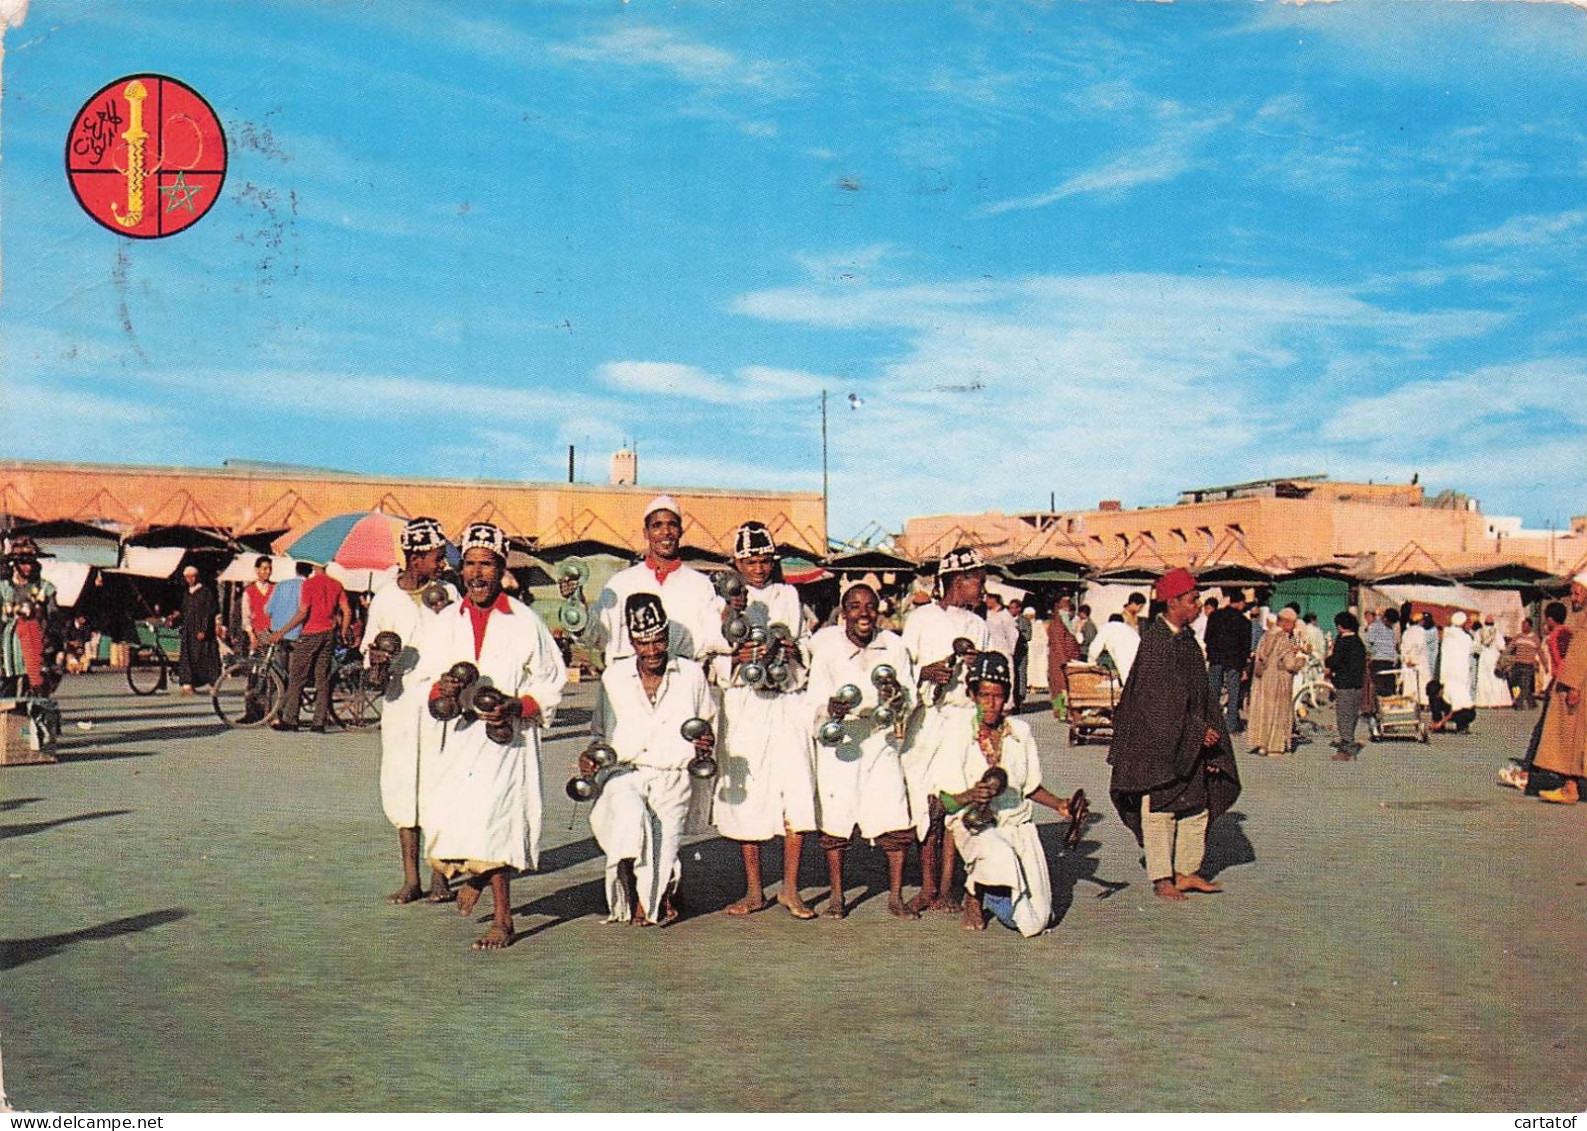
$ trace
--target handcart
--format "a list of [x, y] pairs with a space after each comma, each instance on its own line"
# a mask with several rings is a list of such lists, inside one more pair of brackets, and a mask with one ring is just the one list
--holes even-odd
[[1377, 712], [1368, 719], [1370, 741], [1376, 743], [1386, 738], [1413, 739], [1422, 743], [1429, 742], [1429, 727], [1420, 698], [1420, 672], [1412, 667], [1385, 670], [1374, 674], [1394, 677], [1398, 693], [1389, 695], [1378, 695], [1376, 699]]
[[1122, 688], [1111, 670], [1099, 665], [1072, 662], [1064, 665], [1068, 688], [1068, 743], [1073, 747], [1095, 736], [1111, 740], [1113, 734], [1114, 714]]

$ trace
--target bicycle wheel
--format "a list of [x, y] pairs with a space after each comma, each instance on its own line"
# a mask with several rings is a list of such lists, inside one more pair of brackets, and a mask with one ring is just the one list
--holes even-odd
[[243, 661], [232, 665], [223, 672], [211, 691], [212, 706], [217, 716], [229, 727], [250, 728], [262, 725], [273, 718], [284, 689], [277, 673], [252, 661]]
[[167, 687], [167, 660], [163, 651], [157, 647], [151, 648], [139, 646], [131, 649], [126, 670], [126, 680], [131, 691], [140, 696], [147, 696]]
[[342, 726], [361, 729], [379, 724], [383, 702], [383, 694], [368, 686], [362, 664], [355, 660], [338, 667], [333, 674], [333, 686], [331, 708], [333, 718]]

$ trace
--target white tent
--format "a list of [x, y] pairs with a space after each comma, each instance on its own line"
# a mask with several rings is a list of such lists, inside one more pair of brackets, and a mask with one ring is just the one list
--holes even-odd
[[1520, 622], [1525, 613], [1519, 594], [1513, 590], [1481, 589], [1460, 585], [1406, 585], [1361, 586], [1361, 598], [1364, 609], [1380, 610], [1390, 607], [1397, 608], [1407, 602], [1416, 602], [1476, 612], [1480, 618], [1492, 613], [1497, 628], [1508, 640], [1519, 632]]
[[57, 604], [63, 608], [69, 608], [77, 603], [94, 567], [85, 563], [48, 558], [39, 560], [43, 577], [55, 586]]
[[1076, 604], [1084, 603], [1091, 607], [1091, 621], [1099, 627], [1107, 622], [1113, 613], [1122, 613], [1130, 594], [1139, 593], [1150, 601], [1153, 587], [1150, 582], [1110, 583], [1088, 581]]
[[153, 547], [123, 546], [122, 566], [106, 571], [137, 576], [166, 579], [172, 577], [178, 569], [187, 550], [181, 547]]

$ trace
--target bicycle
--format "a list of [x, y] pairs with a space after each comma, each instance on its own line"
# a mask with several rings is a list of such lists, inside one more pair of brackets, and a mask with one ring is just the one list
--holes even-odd
[[157, 619], [135, 622], [136, 637], [130, 642], [126, 679], [129, 689], [136, 695], [147, 696], [167, 688], [170, 668], [177, 662], [180, 637], [177, 631], [169, 628]]
[[[215, 714], [229, 727], [252, 728], [276, 721], [280, 717], [288, 681], [288, 671], [280, 642], [226, 668], [210, 693]], [[352, 647], [337, 645], [334, 652], [330, 713], [332, 722], [350, 729], [363, 729], [379, 724], [384, 694], [369, 685], [361, 655]], [[299, 712], [312, 714], [318, 689], [311, 683], [302, 690]]]
[[228, 666], [211, 689], [211, 703], [216, 714], [228, 727], [251, 728], [266, 724], [278, 716], [286, 687], [287, 673], [281, 654], [281, 646], [278, 642]]
[[1335, 697], [1335, 689], [1325, 676], [1315, 676], [1302, 684], [1293, 697], [1293, 708], [1297, 732], [1303, 725], [1314, 733], [1324, 727], [1322, 720], [1326, 708], [1332, 707]]

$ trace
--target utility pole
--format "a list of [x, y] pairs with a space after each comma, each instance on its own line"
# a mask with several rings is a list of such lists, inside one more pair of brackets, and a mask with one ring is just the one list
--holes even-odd
[[821, 552], [824, 557], [830, 544], [830, 538], [828, 526], [829, 495], [828, 448], [827, 390], [823, 388], [821, 395], [820, 409], [821, 413], [822, 473], [822, 524], [823, 544]]

